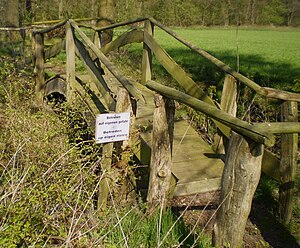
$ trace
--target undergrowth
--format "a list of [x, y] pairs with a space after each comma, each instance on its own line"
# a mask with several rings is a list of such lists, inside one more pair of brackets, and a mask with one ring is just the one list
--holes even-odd
[[100, 179], [105, 175], [99, 171], [101, 160], [101, 146], [94, 144], [84, 106], [65, 105], [54, 111], [48, 107], [37, 105], [34, 96], [34, 84], [31, 74], [32, 72], [18, 62], [8, 59], [0, 60], [0, 101], [1, 106], [0, 119], [0, 247], [211, 247], [209, 238], [202, 235], [200, 229], [199, 234], [190, 232], [181, 219], [176, 217], [170, 210], [149, 215], [146, 207], [137, 199], [136, 203], [122, 204], [118, 201], [118, 177], [111, 182], [109, 197], [109, 204], [106, 210], [100, 212], [97, 208], [97, 196]]

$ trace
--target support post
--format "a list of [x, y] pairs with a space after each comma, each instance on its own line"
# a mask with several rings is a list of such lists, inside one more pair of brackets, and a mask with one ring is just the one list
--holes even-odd
[[[143, 48], [142, 67], [142, 84], [144, 84], [149, 80], [151, 80], [152, 68], [152, 52], [148, 45], [144, 42]], [[153, 37], [154, 27], [153, 23], [149, 20], [145, 20], [144, 28], [144, 32], [146, 32]]]
[[137, 103], [135, 99], [130, 97], [129, 92], [123, 87], [118, 87], [117, 101], [116, 106], [116, 111], [117, 113], [126, 112], [130, 112], [130, 133], [129, 140], [121, 142], [124, 143], [121, 145], [125, 148], [129, 146], [132, 146], [133, 134], [135, 127], [135, 119], [136, 113]]
[[33, 39], [34, 39], [35, 49], [35, 66], [34, 70], [35, 80], [35, 92], [37, 96], [38, 100], [42, 100], [42, 92], [44, 84], [44, 65], [45, 61], [44, 56], [44, 37], [42, 33], [35, 33]]
[[98, 199], [97, 205], [98, 209], [102, 211], [106, 209], [109, 190], [110, 179], [112, 159], [113, 153], [113, 143], [105, 143], [103, 146], [102, 152], [101, 169], [102, 178], [99, 184]]
[[148, 193], [147, 198], [148, 204], [148, 208], [151, 213], [156, 208], [160, 206], [165, 207], [169, 198], [171, 178], [172, 154], [173, 133], [174, 127], [174, 118], [175, 106], [174, 101], [163, 97], [163, 96], [156, 94], [155, 97], [155, 107], [153, 119], [152, 144], [151, 154], [150, 173]]
[[132, 159], [134, 142], [139, 134], [137, 132], [135, 126], [136, 104], [136, 100], [130, 97], [129, 92], [123, 87], [118, 87], [117, 101], [116, 106], [116, 113], [126, 112], [130, 112], [130, 130], [129, 139], [115, 143], [116, 157], [120, 159], [117, 162], [116, 166], [122, 169], [124, 173], [121, 178], [121, 188], [119, 194], [120, 201], [128, 204], [132, 203], [132, 201], [136, 199], [136, 195], [135, 191], [136, 187], [136, 179], [131, 166], [130, 168], [130, 162]]
[[75, 44], [73, 36], [74, 34], [74, 30], [69, 21], [66, 24], [66, 71], [67, 91], [67, 98], [70, 99], [72, 98], [72, 90], [74, 90], [75, 86], [76, 79], [75, 78]]
[[217, 212], [216, 219], [213, 230], [213, 245], [217, 247], [241, 247], [243, 239], [246, 224], [251, 208], [253, 196], [259, 182], [261, 172], [261, 168], [264, 146], [261, 144], [257, 144], [250, 140], [246, 140], [243, 136], [233, 132], [230, 137], [224, 171], [222, 177], [221, 189], [220, 206]]
[[[281, 134], [281, 150], [280, 173], [279, 200], [279, 218], [282, 223], [287, 224], [289, 223], [292, 215], [293, 205], [293, 197], [295, 189], [295, 179], [297, 163], [298, 139], [298, 133], [292, 134]], [[281, 121], [286, 122], [298, 122], [298, 106], [297, 102], [286, 101], [281, 104]]]
[[[221, 109], [226, 112], [232, 116], [236, 117], [237, 109], [237, 82], [235, 78], [228, 74], [226, 74], [221, 98]], [[213, 145], [213, 149], [216, 153], [225, 154], [226, 143], [227, 143], [228, 139], [224, 134], [223, 136], [221, 130], [215, 139], [215, 141]]]

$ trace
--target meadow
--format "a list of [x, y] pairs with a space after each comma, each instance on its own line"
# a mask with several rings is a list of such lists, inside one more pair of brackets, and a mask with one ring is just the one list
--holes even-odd
[[[253, 80], [261, 86], [272, 87], [296, 92], [300, 92], [300, 30], [288, 28], [262, 28], [258, 29], [241, 27], [237, 28], [233, 27], [226, 28], [214, 27], [212, 28], [174, 28], [173, 30], [180, 36], [198, 47], [203, 49], [224, 62], [234, 69]], [[160, 29], [156, 28], [154, 34], [155, 38], [162, 47], [181, 65], [189, 72], [194, 80], [199, 83], [204, 83], [207, 85], [214, 85], [220, 88], [224, 75], [212, 64], [193, 52], [182, 44]], [[164, 70], [155, 63], [153, 68], [160, 74], [164, 74]], [[137, 46], [132, 46], [136, 48], [130, 51], [136, 51]]]

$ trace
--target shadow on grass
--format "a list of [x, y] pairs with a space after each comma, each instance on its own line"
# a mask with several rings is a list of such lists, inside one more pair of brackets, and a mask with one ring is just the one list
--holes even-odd
[[281, 248], [285, 248], [287, 247], [292, 248], [296, 248], [300, 247], [297, 242], [294, 236], [292, 236], [288, 228], [279, 222], [276, 217], [277, 206], [278, 204], [275, 199], [273, 194], [275, 187], [278, 187], [277, 183], [266, 176], [262, 175], [261, 179], [254, 198], [251, 212], [249, 217], [253, 224], [255, 224], [259, 229], [265, 241], [267, 241], [272, 247]]
[[[261, 86], [267, 87], [271, 87], [289, 91], [300, 92], [300, 68], [288, 63], [274, 62], [266, 61], [261, 55], [245, 55], [241, 54], [239, 57], [240, 65], [240, 73], [254, 81]], [[223, 85], [224, 73], [209, 61], [192, 51], [184, 48], [180, 49], [177, 49], [168, 49], [167, 51], [175, 61], [183, 67], [191, 76], [196, 82], [209, 86], [215, 85], [219, 91]], [[234, 51], [225, 51], [208, 52], [234, 69], [236, 69], [237, 59]], [[156, 64], [156, 69], [158, 73], [165, 73], [163, 67]]]

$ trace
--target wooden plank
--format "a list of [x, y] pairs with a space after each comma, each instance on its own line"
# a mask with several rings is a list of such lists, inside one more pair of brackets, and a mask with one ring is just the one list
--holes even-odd
[[197, 181], [193, 181], [182, 183], [178, 182], [175, 189], [174, 194], [174, 196], [184, 196], [202, 193], [205, 193], [211, 191], [215, 191], [220, 190], [221, 186], [221, 177], [217, 177], [219, 178], [214, 178], [205, 180]]
[[115, 101], [111, 95], [112, 95], [112, 93], [110, 89], [107, 85], [99, 69], [94, 63], [88, 52], [85, 48], [83, 44], [75, 37], [74, 39], [76, 47], [76, 54], [84, 61], [84, 65], [93, 81], [95, 84], [98, 90], [102, 96], [104, 100], [103, 102], [102, 102], [107, 109], [111, 111], [115, 111], [115, 105], [116, 105]]
[[67, 97], [69, 100], [72, 99], [72, 89], [74, 89], [76, 80], [75, 79], [76, 75], [75, 74], [75, 45], [73, 36], [74, 31], [72, 27], [68, 21], [66, 24], [66, 71], [67, 91]]
[[153, 118], [152, 144], [151, 163], [150, 168], [149, 185], [147, 197], [148, 206], [150, 212], [155, 209], [159, 207], [166, 207], [167, 201], [170, 196], [169, 194], [171, 179], [172, 155], [171, 156], [172, 151], [174, 114], [175, 108], [174, 102], [163, 97], [157, 94], [155, 97], [155, 108]]
[[[141, 83], [144, 84], [149, 80], [153, 79], [152, 78], [152, 52], [149, 46], [144, 42], [143, 47], [142, 67], [142, 76]], [[144, 22], [144, 33], [146, 33], [150, 35], [151, 36], [153, 36], [154, 28], [153, 24], [149, 21], [148, 20]]]
[[148, 81], [146, 84], [147, 87], [165, 96], [178, 101], [187, 105], [201, 112], [233, 129], [235, 131], [249, 138], [258, 143], [263, 144], [270, 147], [274, 145], [275, 141], [275, 137], [274, 135], [263, 130], [237, 118], [233, 117], [225, 112], [218, 109], [206, 103], [188, 95], [177, 90], [160, 84], [153, 81]]
[[259, 182], [261, 171], [261, 166], [264, 148], [262, 144], [258, 144], [248, 140], [248, 141], [242, 136], [233, 132], [230, 138], [224, 170], [222, 177], [220, 202], [220, 206], [217, 212], [216, 218], [213, 230], [213, 246], [220, 247], [241, 247], [242, 245], [244, 233], [248, 217], [251, 209], [252, 201], [255, 191]]
[[135, 29], [136, 30], [132, 30], [123, 34], [111, 42], [104, 46], [100, 49], [104, 54], [108, 54], [110, 52], [118, 49], [121, 47], [131, 43], [139, 43], [143, 41], [143, 32]]
[[[281, 151], [280, 174], [279, 201], [279, 218], [282, 223], [287, 224], [290, 222], [292, 216], [293, 206], [293, 200], [295, 189], [295, 180], [297, 163], [298, 141], [298, 134], [281, 134]], [[283, 101], [281, 108], [282, 114], [282, 121], [291, 121], [298, 122], [298, 102]]]
[[115, 77], [125, 88], [129, 91], [130, 95], [136, 98], [136, 100], [140, 100], [144, 102], [144, 99], [142, 93], [135, 87], [133, 83], [128, 80], [123, 74], [123, 73], [119, 71], [116, 66], [111, 63], [108, 59], [93, 43], [84, 33], [78, 26], [74, 21], [70, 20], [70, 22], [72, 25], [76, 30], [81, 37], [83, 41], [83, 43], [91, 49], [100, 60]]

